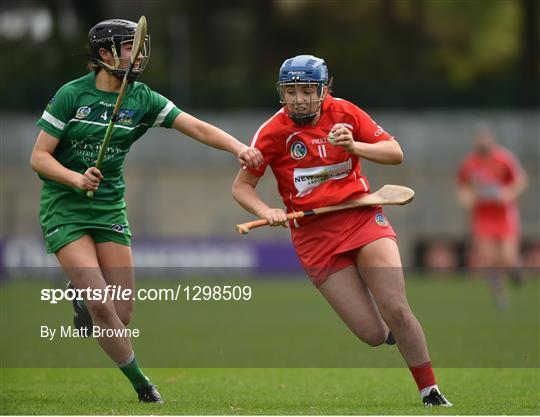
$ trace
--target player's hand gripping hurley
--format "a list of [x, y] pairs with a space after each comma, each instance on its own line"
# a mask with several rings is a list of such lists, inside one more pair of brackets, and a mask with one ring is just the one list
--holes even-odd
[[[135, 33], [128, 67], [124, 75], [116, 103], [103, 140], [101, 144], [96, 163], [96, 168], [100, 169], [112, 135], [113, 126], [117, 119], [126, 89], [127, 89], [129, 76], [131, 75], [135, 62], [137, 59], [143, 48], [147, 32], [147, 24], [145, 16], [141, 16], [137, 24]], [[87, 198], [93, 198], [94, 192], [90, 190], [86, 192]]]
[[[332, 206], [322, 207], [310, 210], [287, 213], [287, 220], [298, 219], [304, 217], [355, 208], [377, 205], [405, 205], [412, 201], [414, 197], [414, 191], [408, 187], [396, 185], [384, 185], [382, 188], [375, 192], [359, 199], [348, 201], [344, 203]], [[257, 220], [236, 225], [236, 230], [242, 234], [247, 234], [250, 229], [268, 225], [268, 220], [264, 219]]]

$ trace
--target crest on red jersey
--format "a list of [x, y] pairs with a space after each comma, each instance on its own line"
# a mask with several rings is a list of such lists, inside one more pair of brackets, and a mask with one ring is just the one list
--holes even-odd
[[386, 218], [383, 213], [377, 213], [375, 216], [375, 220], [376, 224], [382, 227], [387, 227], [389, 224]]
[[298, 160], [302, 159], [303, 158], [307, 155], [307, 148], [305, 144], [301, 141], [297, 141], [293, 142], [290, 148], [290, 153], [292, 158]]

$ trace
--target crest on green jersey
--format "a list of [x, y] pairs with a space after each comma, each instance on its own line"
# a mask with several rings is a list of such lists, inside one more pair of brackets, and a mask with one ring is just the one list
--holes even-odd
[[75, 117], [78, 119], [84, 119], [88, 117], [88, 116], [91, 112], [91, 108], [88, 106], [83, 106], [78, 108]]
[[118, 120], [119, 123], [128, 124], [130, 124], [129, 125], [133, 123], [133, 117], [135, 113], [135, 111], [130, 109], [120, 109]]

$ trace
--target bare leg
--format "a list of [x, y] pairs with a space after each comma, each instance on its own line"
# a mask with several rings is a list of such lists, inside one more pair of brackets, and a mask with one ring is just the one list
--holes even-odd
[[389, 331], [380, 314], [370, 292], [360, 278], [356, 269], [352, 265], [329, 276], [327, 280], [319, 286], [319, 290], [340, 317], [353, 333], [363, 341], [371, 346], [378, 346], [385, 342]]
[[360, 275], [372, 294], [382, 317], [394, 335], [398, 347], [401, 353], [409, 367], [415, 367], [430, 361], [423, 329], [410, 309], [406, 297], [405, 286], [398, 247], [394, 240], [386, 238], [381, 238], [361, 248], [357, 255], [357, 264]]
[[501, 248], [501, 256], [502, 262], [504, 267], [508, 273], [507, 274], [511, 280], [513, 284], [518, 285], [522, 283], [523, 277], [520, 270], [521, 262], [519, 252], [519, 241], [518, 237], [510, 237], [505, 239], [500, 242]]
[[[97, 255], [99, 264], [105, 280], [107, 284], [112, 285], [121, 286], [122, 290], [127, 289], [131, 289], [133, 295], [134, 287], [134, 280], [133, 259], [131, 247], [113, 242], [98, 243], [96, 245]], [[114, 300], [114, 304], [117, 314], [124, 325], [128, 325], [131, 319], [133, 313], [134, 303], [133, 296], [126, 300]]]
[[423, 330], [413, 314], [406, 300], [404, 280], [398, 248], [394, 240], [383, 238], [362, 247], [358, 252], [356, 258], [357, 269], [351, 266], [329, 276], [327, 280], [319, 286], [319, 290], [350, 329], [362, 340], [372, 346], [380, 345], [386, 340], [389, 327], [393, 333], [400, 351], [408, 365], [418, 387], [423, 403], [429, 406], [452, 406], [439, 391], [431, 365]]
[[[107, 285], [100, 270], [94, 241], [90, 236], [86, 235], [62, 248], [55, 254], [75, 288], [82, 289], [89, 288], [104, 291]], [[87, 300], [85, 302], [95, 325], [102, 328], [119, 329], [124, 329], [124, 325], [117, 315], [113, 302], [109, 299], [103, 303], [99, 300]], [[133, 350], [129, 338], [125, 337], [99, 337], [97, 341], [110, 358], [117, 364], [124, 364], [131, 358]]]
[[478, 238], [475, 243], [479, 259], [478, 263], [483, 273], [487, 278], [492, 295], [498, 308], [503, 309], [507, 307], [509, 303], [509, 296], [507, 288], [507, 278], [503, 270], [504, 266], [503, 252], [502, 247], [500, 242], [494, 240]]

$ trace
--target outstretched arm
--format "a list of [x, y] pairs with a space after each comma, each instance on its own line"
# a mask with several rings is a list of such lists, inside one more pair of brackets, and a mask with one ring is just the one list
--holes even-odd
[[282, 209], [275, 208], [271, 208], [260, 199], [255, 189], [260, 178], [250, 173], [247, 170], [241, 169], [238, 174], [233, 183], [232, 192], [234, 199], [247, 211], [258, 217], [268, 220], [270, 226], [276, 226], [281, 225], [288, 226], [286, 214]]
[[173, 123], [174, 128], [184, 134], [202, 143], [217, 149], [228, 151], [237, 157], [239, 163], [243, 166], [247, 166], [251, 168], [258, 168], [262, 163], [263, 159], [259, 149], [249, 147], [239, 141], [224, 131], [210, 124], [200, 120], [182, 111], [176, 118]]

